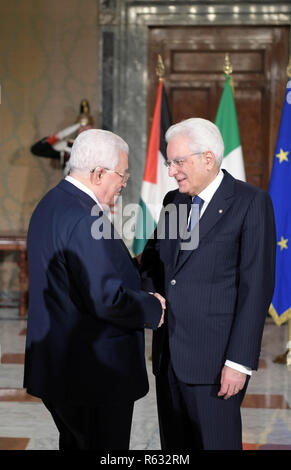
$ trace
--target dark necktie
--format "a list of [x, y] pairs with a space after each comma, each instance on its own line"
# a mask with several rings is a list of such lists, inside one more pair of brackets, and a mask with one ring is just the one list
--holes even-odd
[[[191, 207], [191, 212], [190, 219], [188, 225], [187, 231], [192, 231], [194, 227], [198, 221], [199, 220], [199, 216], [204, 200], [200, 198], [200, 197], [196, 195], [197, 196], [193, 197]], [[198, 213], [194, 206], [197, 206], [198, 204], [199, 208]]]

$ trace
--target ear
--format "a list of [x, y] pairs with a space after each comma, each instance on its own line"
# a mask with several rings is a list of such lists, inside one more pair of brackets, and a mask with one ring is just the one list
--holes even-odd
[[214, 153], [212, 151], [208, 150], [203, 155], [203, 157], [206, 167], [207, 170], [212, 170], [215, 165], [216, 165], [216, 161]]
[[102, 184], [101, 183], [101, 182], [103, 174], [103, 168], [101, 167], [96, 167], [94, 171], [90, 173], [90, 180], [91, 184], [96, 185]]

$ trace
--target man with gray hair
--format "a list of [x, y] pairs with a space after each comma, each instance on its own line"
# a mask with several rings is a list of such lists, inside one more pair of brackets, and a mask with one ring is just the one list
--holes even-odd
[[[128, 449], [134, 401], [145, 395], [149, 389], [144, 354], [144, 327], [155, 329], [163, 323], [164, 300], [159, 294], [151, 295], [142, 290], [139, 273], [126, 247], [103, 212], [103, 207], [114, 205], [114, 200], [128, 180], [128, 146], [120, 137], [108, 131], [92, 129], [80, 134], [74, 142], [70, 161], [71, 171], [69, 175], [45, 195], [36, 208], [31, 218], [27, 238], [30, 281], [24, 383], [28, 393], [41, 398], [51, 414], [60, 433], [59, 446], [61, 450], [105, 450]], [[100, 232], [107, 227], [113, 236], [100, 236]], [[93, 233], [96, 222], [99, 228], [98, 234]]]
[[[268, 193], [252, 185], [236, 180], [226, 171], [220, 169], [224, 151], [223, 141], [218, 128], [212, 122], [198, 118], [191, 118], [169, 128], [166, 134], [169, 176], [175, 177], [180, 189], [168, 193], [164, 200], [164, 206], [185, 204], [189, 205], [188, 231], [196, 230], [199, 223], [199, 243], [195, 250], [182, 250], [181, 238], [172, 239], [166, 234], [165, 239], [158, 239], [158, 229], [145, 248], [142, 258], [142, 272], [146, 283], [166, 298], [167, 306], [164, 325], [153, 335], [153, 369], [156, 381], [161, 443], [163, 450], [188, 450], [192, 449], [233, 450], [242, 449], [242, 436], [240, 408], [252, 370], [257, 369], [264, 323], [272, 297], [274, 286], [276, 237], [272, 204]], [[194, 212], [200, 216], [195, 221]], [[199, 206], [195, 212], [193, 205]]]

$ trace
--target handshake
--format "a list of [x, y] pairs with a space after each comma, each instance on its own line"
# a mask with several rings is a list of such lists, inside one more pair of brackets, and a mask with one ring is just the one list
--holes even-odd
[[162, 326], [164, 322], [164, 316], [166, 308], [166, 299], [163, 297], [158, 293], [154, 293], [153, 295], [160, 301], [162, 309], [162, 314], [160, 322], [158, 326], [158, 328]]

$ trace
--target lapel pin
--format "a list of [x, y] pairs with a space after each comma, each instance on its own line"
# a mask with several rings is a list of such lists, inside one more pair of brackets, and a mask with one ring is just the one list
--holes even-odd
[[220, 214], [223, 213], [223, 209], [219, 209], [219, 211], [218, 211]]

